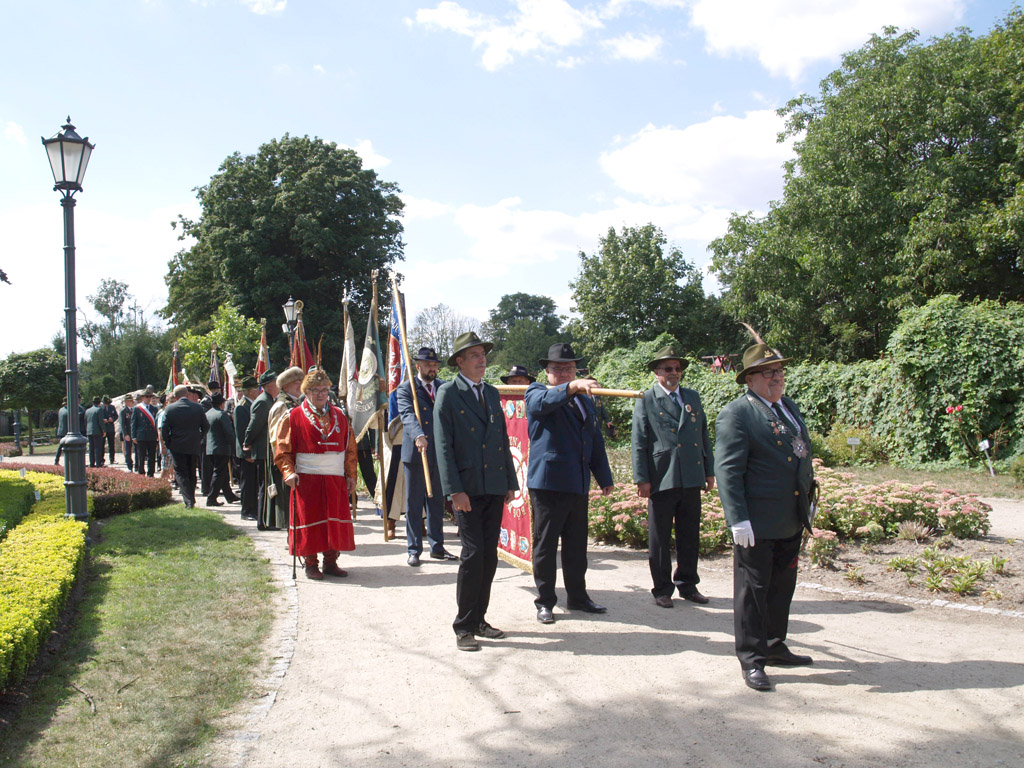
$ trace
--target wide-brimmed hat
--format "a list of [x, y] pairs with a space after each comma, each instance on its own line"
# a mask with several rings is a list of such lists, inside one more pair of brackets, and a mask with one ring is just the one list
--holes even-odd
[[518, 376], [525, 377], [532, 383], [536, 381], [536, 378], [530, 374], [524, 366], [518, 365], [513, 365], [510, 369], [508, 374], [499, 377], [502, 383], [507, 384], [509, 379], [514, 376]]
[[756, 343], [747, 348], [743, 355], [743, 367], [736, 377], [737, 384], [744, 384], [748, 374], [762, 370], [775, 363], [785, 363], [793, 359], [783, 357], [779, 351], [764, 343]]
[[153, 384], [148, 384], [145, 389], [145, 394], [151, 396], [156, 394]]
[[288, 385], [294, 382], [301, 382], [306, 374], [301, 367], [293, 366], [287, 369], [277, 376], [276, 382], [278, 387], [283, 389]]
[[559, 362], [563, 363], [572, 362], [578, 362], [584, 359], [580, 357], [576, 357], [570, 343], [556, 343], [550, 346], [547, 358], [540, 358], [537, 363], [542, 367], [546, 367], [549, 362]]
[[251, 376], [247, 376], [241, 379], [240, 386], [242, 390], [247, 390], [259, 387], [259, 383], [255, 377]]
[[432, 348], [424, 346], [420, 348], [413, 358], [416, 361], [432, 362], [439, 363], [436, 351]]
[[672, 345], [668, 345], [657, 351], [654, 358], [647, 363], [648, 368], [653, 371], [657, 368], [659, 363], [669, 360], [678, 360], [685, 371], [690, 362], [681, 355]]
[[278, 374], [272, 370], [268, 370], [262, 374], [259, 378], [259, 385], [262, 386], [268, 383], [276, 381]]
[[207, 389], [222, 389], [222, 385], [219, 381], [211, 379], [207, 384]]
[[211, 404], [215, 407], [220, 405], [224, 403], [225, 399], [223, 395], [219, 393], [216, 393], [211, 396]]
[[475, 346], [483, 346], [485, 354], [490, 352], [493, 348], [493, 343], [482, 341], [475, 332], [470, 331], [460, 335], [455, 339], [453, 351], [447, 362], [448, 366], [453, 367], [457, 367], [456, 356], [463, 351]]

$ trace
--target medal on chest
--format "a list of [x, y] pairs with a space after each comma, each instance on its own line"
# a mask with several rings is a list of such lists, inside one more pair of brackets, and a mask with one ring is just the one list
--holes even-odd
[[806, 458], [810, 454], [808, 443], [800, 434], [796, 434], [779, 419], [774, 412], [759, 399], [747, 394], [748, 401], [767, 416], [771, 427], [774, 434], [786, 437], [789, 441], [793, 454], [799, 458]]

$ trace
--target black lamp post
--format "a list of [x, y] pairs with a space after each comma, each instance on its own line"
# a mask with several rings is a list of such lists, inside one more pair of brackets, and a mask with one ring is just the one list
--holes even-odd
[[285, 315], [286, 321], [282, 326], [282, 330], [288, 335], [289, 343], [289, 357], [294, 346], [294, 336], [297, 325], [297, 316], [302, 304], [301, 302], [295, 302], [290, 295], [288, 300], [282, 307]]
[[68, 433], [61, 441], [65, 458], [66, 514], [82, 521], [87, 521], [85, 457], [87, 440], [81, 433], [78, 415], [79, 392], [78, 379], [74, 223], [74, 193], [82, 190], [82, 183], [94, 146], [76, 133], [69, 116], [68, 121], [54, 137], [42, 140], [48, 156], [55, 183], [54, 190], [61, 191], [64, 216], [66, 375], [68, 417]]

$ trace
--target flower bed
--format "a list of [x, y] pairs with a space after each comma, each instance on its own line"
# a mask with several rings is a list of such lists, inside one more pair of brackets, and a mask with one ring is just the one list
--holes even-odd
[[[34, 504], [31, 511], [0, 543], [0, 691], [21, 679], [54, 626], [79, 571], [85, 549], [85, 524], [65, 517], [63, 482], [51, 475], [29, 471], [26, 477], [43, 498]], [[9, 472], [0, 474], [0, 487], [10, 484]]]
[[[874, 486], [854, 486], [851, 481], [853, 476], [828, 469], [815, 459], [816, 475], [820, 488], [820, 497], [812, 544], [823, 560], [836, 548], [839, 539], [859, 538], [876, 540], [895, 537], [900, 524], [909, 521], [917, 522], [936, 532], [943, 532], [962, 539], [980, 538], [988, 533], [990, 526], [988, 514], [991, 509], [974, 495], [965, 495], [928, 483], [913, 486], [892, 481]], [[605, 498], [597, 489], [590, 492], [589, 534], [597, 541], [639, 548], [647, 548], [647, 500], [638, 496], [634, 485], [616, 484], [611, 495]], [[711, 494], [702, 494], [702, 514], [699, 553], [704, 555], [725, 549], [732, 542], [716, 488]]]
[[[135, 510], [159, 507], [171, 503], [171, 488], [165, 481], [111, 468], [86, 468], [87, 489], [93, 494], [93, 515], [98, 518], [127, 513]], [[57, 466], [43, 466], [12, 462], [3, 462], [6, 469], [24, 469], [64, 477], [64, 468]]]

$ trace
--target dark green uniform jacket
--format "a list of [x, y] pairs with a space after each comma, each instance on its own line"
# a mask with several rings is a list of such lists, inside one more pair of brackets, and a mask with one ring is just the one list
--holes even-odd
[[498, 392], [493, 386], [485, 384], [483, 389], [486, 406], [486, 413], [462, 375], [444, 384], [438, 391], [434, 408], [434, 433], [438, 466], [443, 493], [447, 496], [462, 492], [471, 496], [492, 495], [504, 496], [508, 490], [518, 490], [519, 487], [509, 447], [505, 421]]
[[808, 446], [806, 457], [796, 457], [789, 435], [781, 432], [778, 418], [767, 413], [749, 398], [759, 402], [756, 395], [746, 392], [721, 410], [716, 421], [715, 469], [719, 493], [727, 523], [731, 526], [746, 520], [750, 521], [756, 539], [790, 538], [796, 534], [802, 525], [810, 529], [810, 499], [813, 481], [809, 434], [795, 403], [785, 396], [781, 400], [788, 412], [798, 420], [802, 438]]
[[713, 460], [706, 415], [697, 392], [691, 389], [678, 388], [684, 404], [682, 408], [656, 383], [636, 402], [632, 423], [632, 456], [633, 478], [635, 483], [651, 483], [652, 493], [678, 488], [699, 488], [705, 485], [707, 477], [714, 475]]
[[231, 417], [226, 411], [212, 406], [205, 414], [209, 427], [206, 437], [205, 452], [209, 455], [233, 456], [235, 448], [235, 432]]
[[233, 414], [233, 421], [236, 438], [236, 455], [240, 458], [249, 458], [250, 456], [248, 452], [243, 451], [243, 441], [246, 434], [251, 414], [251, 401], [247, 398], [243, 397], [242, 401], [236, 404]]
[[250, 457], [259, 460], [265, 460], [269, 457], [268, 436], [268, 419], [270, 410], [275, 400], [264, 390], [253, 403], [250, 410], [250, 420], [247, 426], [242, 445], [249, 446], [250, 450]]

